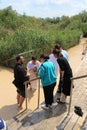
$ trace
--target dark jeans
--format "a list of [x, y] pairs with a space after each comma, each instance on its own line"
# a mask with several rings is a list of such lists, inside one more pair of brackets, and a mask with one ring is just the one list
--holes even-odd
[[53, 101], [53, 94], [54, 88], [56, 84], [57, 83], [54, 83], [48, 86], [43, 87], [44, 92], [45, 104], [48, 105], [52, 105]]

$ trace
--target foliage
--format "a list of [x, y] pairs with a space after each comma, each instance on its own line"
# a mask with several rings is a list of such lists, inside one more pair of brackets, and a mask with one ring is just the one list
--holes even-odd
[[83, 24], [82, 22], [82, 29], [84, 37], [87, 37], [87, 23], [85, 23]]
[[87, 36], [87, 12], [85, 11], [77, 15], [70, 17], [66, 16], [50, 18], [44, 18], [46, 19], [41, 18], [37, 18], [24, 15], [19, 15], [16, 11], [12, 10], [12, 7], [10, 6], [2, 10], [0, 10], [0, 63], [4, 62], [4, 61], [14, 57], [19, 54], [22, 53], [26, 52], [30, 50], [34, 50], [32, 54], [37, 56], [38, 58], [41, 53], [45, 53], [49, 54], [55, 44], [59, 43], [65, 49], [67, 49], [79, 43], [80, 34], [81, 35]]

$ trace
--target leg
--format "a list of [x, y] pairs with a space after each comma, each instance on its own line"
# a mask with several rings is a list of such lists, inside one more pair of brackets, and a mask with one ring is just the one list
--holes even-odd
[[56, 92], [61, 93], [62, 92], [62, 88], [63, 82], [61, 82], [62, 75], [60, 71], [60, 77], [58, 87], [58, 91]]
[[25, 99], [24, 97], [20, 96], [19, 107], [22, 107], [23, 103]]
[[17, 93], [17, 101], [18, 105], [20, 101], [20, 95], [21, 94]]
[[63, 93], [61, 93], [60, 100], [62, 102], [66, 102], [66, 100], [67, 96]]
[[20, 91], [21, 90], [17, 89], [17, 101], [18, 105], [20, 101]]
[[52, 105], [53, 101], [53, 94], [54, 88], [56, 84], [56, 83], [53, 84], [43, 88], [44, 90], [45, 103], [45, 104], [50, 105]]
[[62, 92], [62, 88], [63, 82], [59, 81], [58, 88], [58, 89], [57, 93], [61, 93]]
[[45, 87], [43, 87], [44, 94], [45, 104], [47, 105], [49, 102], [48, 98], [49, 100], [49, 87], [47, 86]]
[[19, 102], [19, 107], [22, 108], [23, 103], [25, 99], [25, 90], [21, 90], [23, 91], [20, 91], [20, 95]]
[[57, 99], [57, 103], [65, 103], [66, 101], [67, 96], [63, 93], [62, 92], [60, 98]]
[[54, 95], [53, 97], [54, 88], [56, 84], [55, 82], [54, 84], [50, 85], [50, 89], [49, 98], [49, 103], [51, 106], [54, 101]]

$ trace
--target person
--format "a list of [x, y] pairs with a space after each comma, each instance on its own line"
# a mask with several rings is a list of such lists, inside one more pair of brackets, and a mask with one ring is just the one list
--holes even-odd
[[66, 50], [62, 49], [62, 46], [61, 48], [61, 55], [62, 53], [63, 57], [65, 57], [65, 58], [69, 63], [69, 58], [68, 54]]
[[53, 94], [54, 88], [56, 84], [56, 78], [55, 69], [53, 64], [50, 60], [49, 62], [49, 57], [43, 54], [40, 56], [40, 60], [42, 63], [40, 67], [40, 69], [38, 75], [39, 76], [40, 76], [43, 88], [45, 101], [45, 104], [42, 104], [41, 107], [46, 110], [50, 109], [51, 107], [52, 109], [53, 98]]
[[[54, 58], [53, 52], [52, 50], [52, 52], [49, 56], [49, 60], [52, 61], [55, 67], [55, 72], [57, 77], [58, 75], [58, 67], [59, 67], [57, 62], [57, 58], [55, 56]], [[55, 49], [54, 47], [53, 51]]]
[[59, 99], [57, 99], [57, 103], [65, 103], [66, 101], [67, 96], [70, 96], [71, 84], [71, 79], [69, 79], [73, 76], [72, 71], [72, 70], [69, 63], [66, 59], [67, 58], [65, 58], [62, 56], [61, 55], [60, 50], [56, 50], [58, 49], [54, 50], [54, 52], [53, 53], [56, 58], [58, 58], [57, 61], [59, 65], [61, 73], [61, 77], [62, 87], [62, 91], [61, 95]]
[[[33, 56], [31, 62], [30, 60], [27, 64], [27, 71], [28, 71], [30, 76], [30, 80], [37, 77], [37, 73], [39, 69], [41, 64], [36, 58], [36, 57]], [[30, 90], [36, 90], [37, 88], [37, 80], [33, 80], [35, 81], [30, 82]]]
[[63, 55], [63, 58], [64, 56], [69, 63], [69, 57], [67, 51], [63, 49], [61, 45], [57, 44], [56, 44], [54, 48], [60, 50], [61, 54]]
[[22, 65], [24, 61], [24, 57], [20, 55], [16, 57], [16, 60], [17, 62], [14, 68], [14, 79], [13, 84], [16, 86], [17, 90], [17, 98], [18, 108], [19, 110], [22, 109], [22, 105], [24, 101], [25, 97], [25, 87], [24, 82], [28, 80], [29, 80], [29, 76], [27, 74], [26, 76], [26, 71]]
[[[53, 52], [49, 55], [49, 60], [52, 61], [55, 67], [55, 72], [58, 77], [58, 71], [59, 67], [57, 62], [57, 58], [53, 55]], [[56, 44], [53, 49], [54, 52], [55, 48], [56, 49], [60, 50], [62, 55], [68, 60], [66, 61], [69, 61], [69, 57], [67, 51], [63, 49], [62, 48], [59, 44]]]
[[0, 117], [0, 130], [8, 130], [8, 126], [6, 122]]
[[[61, 45], [57, 44], [56, 44], [54, 48], [59, 50], [61, 52], [61, 56], [63, 56], [69, 63], [69, 58], [68, 54], [66, 50], [62, 49]], [[57, 93], [61, 93], [62, 89], [62, 84], [61, 79], [62, 75], [61, 77], [61, 70], [60, 73], [60, 77], [58, 87]], [[58, 64], [58, 63], [57, 62], [57, 64]]]

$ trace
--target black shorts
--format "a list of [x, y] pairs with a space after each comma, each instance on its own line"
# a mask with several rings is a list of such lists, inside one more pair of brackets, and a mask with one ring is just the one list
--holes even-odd
[[21, 96], [25, 98], [25, 90], [21, 90], [17, 89], [17, 93], [21, 95]]

